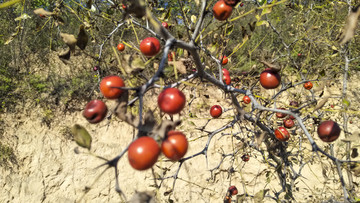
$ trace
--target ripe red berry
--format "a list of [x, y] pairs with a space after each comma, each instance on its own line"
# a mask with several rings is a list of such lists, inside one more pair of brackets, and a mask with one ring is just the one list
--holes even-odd
[[231, 79], [229, 75], [223, 75], [223, 81], [224, 81], [226, 85], [230, 85], [231, 83]]
[[161, 110], [162, 111], [169, 114], [176, 114], [180, 112], [184, 107], [186, 102], [186, 98], [184, 94], [179, 90], [176, 88], [167, 88], [160, 93], [158, 97], [158, 105]]
[[221, 106], [217, 105], [213, 105], [210, 110], [210, 114], [213, 118], [217, 118], [221, 116], [222, 112], [222, 110]]
[[236, 186], [230, 186], [228, 189], [228, 190], [232, 196], [238, 194], [238, 190], [237, 190]]
[[283, 127], [278, 127], [280, 128], [276, 129], [274, 133], [276, 138], [280, 141], [287, 141], [290, 137], [290, 135], [288, 131]]
[[168, 23], [166, 22], [162, 22], [162, 26], [167, 29], [168, 29]]
[[118, 51], [124, 51], [125, 47], [125, 45], [121, 43], [120, 42], [117, 46]]
[[243, 102], [246, 104], [249, 104], [251, 101], [250, 97], [245, 95], [243, 98]]
[[106, 104], [103, 101], [99, 100], [91, 100], [86, 106], [83, 112], [83, 116], [87, 119], [89, 123], [95, 124], [100, 122], [105, 118], [108, 111]]
[[226, 65], [228, 63], [228, 59], [227, 56], [223, 56], [221, 59], [221, 56], [219, 60], [221, 61], [222, 65]]
[[168, 158], [174, 161], [178, 161], [179, 160], [186, 154], [188, 147], [188, 142], [185, 135], [181, 132], [177, 131], [169, 131], [167, 134], [166, 139], [162, 142], [161, 149], [164, 155]]
[[[276, 113], [276, 117], [279, 118], [283, 118], [288, 114], [280, 113]], [[284, 108], [280, 108], [278, 109], [287, 110]]]
[[336, 140], [339, 137], [341, 130], [338, 124], [335, 122], [331, 120], [329, 120], [321, 123], [318, 127], [317, 132], [319, 136], [320, 139], [325, 142], [332, 142]]
[[220, 1], [216, 2], [213, 8], [213, 13], [214, 17], [218, 20], [223, 21], [227, 19], [231, 16], [232, 12], [232, 7], [228, 5], [223, 1], [225, 0], [218, 0]]
[[243, 1], [241, 4], [240, 2], [240, 7], [243, 7], [244, 5]]
[[250, 157], [248, 154], [245, 154], [241, 157], [244, 162], [245, 162], [249, 161]]
[[146, 37], [140, 44], [140, 49], [143, 54], [148, 57], [152, 57], [159, 53], [161, 48], [161, 46], [159, 40], [153, 37]]
[[313, 85], [309, 80], [308, 82], [304, 83], [304, 88], [308, 90], [312, 89]]
[[290, 118], [286, 119], [285, 119], [283, 123], [284, 123], [284, 127], [288, 128], [292, 128], [294, 125], [294, 121]]
[[266, 89], [274, 89], [278, 87], [280, 85], [281, 77], [278, 73], [279, 72], [274, 71], [271, 69], [265, 69], [260, 75], [260, 82], [261, 86], [265, 88]]
[[100, 83], [100, 90], [101, 92], [104, 96], [105, 97], [109, 99], [115, 99], [119, 98], [123, 91], [122, 89], [119, 89], [119, 87], [124, 87], [124, 81], [118, 76], [107, 76], [102, 79]]

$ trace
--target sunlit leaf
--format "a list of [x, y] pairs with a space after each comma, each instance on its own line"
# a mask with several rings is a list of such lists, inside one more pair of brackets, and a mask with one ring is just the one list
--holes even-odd
[[51, 12], [47, 11], [42, 8], [37, 8], [39, 9], [35, 9], [33, 12], [37, 15], [49, 16], [53, 15], [53, 12]]
[[262, 11], [261, 16], [271, 13], [272, 9], [272, 7], [268, 8], [264, 8]]
[[92, 138], [86, 129], [80, 125], [76, 124], [72, 127], [72, 129], [71, 130], [74, 137], [75, 142], [81, 147], [86, 148], [90, 150], [91, 146]]
[[268, 27], [269, 25], [269, 23], [267, 21], [263, 20], [262, 21], [258, 21], [256, 24], [256, 26], [266, 25], [264, 26]]
[[231, 35], [231, 34], [234, 30], [234, 25], [232, 25], [227, 28], [227, 33], [225, 34], [230, 35]]
[[342, 101], [343, 104], [347, 107], [351, 106], [350, 105], [350, 103], [345, 97]]
[[3, 9], [11, 6], [21, 1], [22, 0], [10, 0], [12, 1], [8, 1], [0, 4], [0, 9]]
[[28, 14], [24, 13], [22, 15], [16, 18], [15, 17], [15, 21], [24, 20], [31, 18]]
[[192, 15], [191, 18], [192, 23], [196, 23], [197, 19], [198, 18], [194, 15]]

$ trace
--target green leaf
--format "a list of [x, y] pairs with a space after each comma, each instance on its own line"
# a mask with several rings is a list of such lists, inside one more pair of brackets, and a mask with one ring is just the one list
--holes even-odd
[[350, 105], [350, 102], [345, 98], [343, 98], [342, 103], [347, 107], [351, 106]]
[[169, 10], [168, 8], [168, 11], [164, 13], [163, 14], [161, 18], [162, 19], [166, 21], [170, 18], [172, 9], [171, 7]]
[[232, 35], [230, 34], [232, 33], [234, 29], [234, 25], [232, 25], [228, 27], [227, 32], [226, 34], [228, 35]]
[[8, 1], [0, 4], [0, 9], [3, 9], [13, 5], [20, 2], [22, 0], [11, 0], [13, 1]]
[[264, 26], [268, 27], [269, 25], [269, 23], [267, 21], [263, 20], [262, 21], [258, 21], [256, 24], [256, 26], [266, 25]]
[[75, 142], [81, 147], [86, 148], [89, 150], [90, 150], [91, 146], [92, 138], [86, 129], [80, 125], [76, 124], [72, 127], [72, 129], [71, 130], [74, 137]]
[[262, 11], [261, 16], [271, 13], [272, 10], [271, 7], [269, 8], [264, 8]]

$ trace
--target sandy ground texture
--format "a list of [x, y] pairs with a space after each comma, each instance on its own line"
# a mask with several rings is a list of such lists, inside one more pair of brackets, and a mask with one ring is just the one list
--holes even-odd
[[[240, 192], [233, 200], [247, 194], [244, 202], [276, 202], [268, 197], [262, 198], [261, 192], [265, 190], [272, 196], [281, 189], [280, 182], [275, 170], [259, 152], [249, 147], [244, 146], [244, 142], [253, 142], [252, 134], [247, 131], [253, 128], [251, 123], [243, 122], [215, 135], [209, 144], [207, 156], [200, 155], [185, 162], [180, 169], [173, 192], [169, 194], [173, 184], [173, 178], [166, 179], [162, 182], [153, 177], [172, 177], [178, 169], [179, 163], [170, 162], [162, 155], [152, 170], [138, 171], [132, 169], [127, 160], [127, 153], [119, 162], [118, 175], [120, 186], [124, 196], [120, 196], [115, 190], [115, 173], [113, 168], [107, 169], [99, 179], [98, 177], [107, 167], [96, 168], [105, 162], [89, 154], [82, 148], [79, 155], [74, 152], [77, 147], [68, 129], [76, 123], [85, 127], [93, 137], [91, 153], [110, 159], [121, 153], [131, 141], [136, 132], [133, 128], [115, 118], [96, 125], [88, 124], [79, 111], [68, 114], [56, 111], [56, 117], [50, 128], [42, 122], [44, 111], [31, 105], [25, 105], [19, 109], [17, 114], [1, 114], [1, 142], [13, 148], [17, 160], [6, 167], [0, 167], [0, 202], [122, 202], [130, 200], [136, 191], [147, 191], [154, 195], [154, 199], [158, 202], [222, 202], [229, 186], [234, 184]], [[343, 196], [341, 184], [334, 163], [325, 157], [312, 153], [306, 138], [297, 127], [293, 130], [287, 151], [295, 154], [300, 148], [305, 165], [301, 171], [301, 176], [294, 181], [293, 198], [298, 202], [318, 202], [333, 199], [341, 201]], [[208, 140], [208, 134], [197, 129], [204, 126], [210, 116], [208, 110], [213, 104], [218, 104], [227, 109], [232, 107], [224, 93], [210, 86], [201, 85], [186, 89], [186, 96], [190, 99], [190, 94], [197, 95], [192, 104], [184, 109], [181, 116], [173, 118], [182, 120], [182, 124], [177, 128], [185, 133], [189, 141], [189, 149], [186, 156], [196, 154], [204, 148]], [[350, 124], [348, 126], [354, 148], [359, 148], [359, 95], [358, 76], [352, 75], [348, 82], [348, 96], [351, 106], [348, 112]], [[338, 97], [341, 93], [342, 81], [338, 80], [329, 85], [324, 93], [332, 96], [322, 109], [326, 118], [331, 118], [343, 125], [342, 103]], [[221, 128], [232, 120], [233, 110], [228, 110], [218, 119], [211, 120], [205, 128], [206, 132]], [[292, 92], [284, 92], [278, 102], [280, 106], [293, 98], [295, 93], [302, 102], [309, 100], [309, 93], [300, 86]], [[345, 159], [344, 131], [334, 145], [335, 157]], [[159, 113], [154, 97], [158, 92], [149, 92], [144, 100], [147, 107]], [[316, 128], [310, 121], [304, 124], [313, 134], [314, 139], [324, 149], [329, 149], [328, 145], [321, 142], [316, 135]], [[60, 65], [61, 74], [71, 74], [70, 66]], [[275, 91], [259, 91], [262, 97], [269, 98]], [[295, 172], [299, 170], [298, 162], [299, 156], [292, 160]], [[241, 155], [250, 153], [250, 161], [242, 162]], [[314, 91], [322, 92], [321, 84], [316, 82]], [[345, 182], [349, 183], [345, 167], [343, 173]], [[280, 193], [280, 200], [286, 199], [285, 193]], [[358, 185], [359, 179], [354, 176], [353, 182]], [[355, 193], [360, 194], [359, 187], [355, 185]], [[41, 67], [37, 67], [32, 71], [41, 71]], [[289, 184], [291, 177], [286, 177]], [[188, 116], [189, 112], [193, 113], [192, 117]], [[302, 146], [298, 145], [302, 138]], [[279, 121], [274, 121], [274, 127]], [[245, 110], [250, 111], [249, 105]], [[265, 149], [264, 144], [259, 147]], [[333, 104], [334, 108], [329, 107]]]
[[[115, 177], [113, 168], [108, 169], [96, 182], [95, 180], [106, 167], [95, 168], [105, 162], [86, 153], [77, 154], [73, 151], [77, 146], [69, 134], [68, 127], [76, 123], [82, 125], [88, 129], [93, 138], [92, 153], [110, 159], [114, 157], [122, 151], [133, 138], [134, 130], [128, 125], [116, 119], [112, 119], [96, 125], [88, 124], [79, 111], [69, 115], [61, 115], [49, 128], [41, 122], [40, 112], [34, 110], [30, 115], [10, 114], [2, 114], [4, 132], [1, 139], [14, 148], [17, 162], [9, 168], [0, 168], [1, 173], [0, 178], [0, 202], [123, 202], [125, 198], [118, 195], [115, 190]], [[171, 190], [173, 182], [172, 178], [163, 181], [160, 188], [156, 190], [155, 185], [159, 185], [160, 181], [155, 181], [154, 177], [165, 177], [174, 175], [180, 164], [169, 162], [162, 155], [153, 170], [141, 171], [133, 170], [127, 161], [127, 154], [122, 158], [118, 165], [120, 188], [128, 201], [136, 191], [146, 191], [153, 193], [157, 202], [221, 202], [224, 197], [229, 186], [236, 185], [239, 190], [238, 196], [245, 193], [255, 197], [247, 197], [245, 202], [255, 202], [259, 201], [274, 202], [271, 198], [257, 199], [262, 190], [268, 190], [270, 194], [281, 189], [279, 180], [275, 171], [262, 157], [260, 153], [250, 148], [244, 148], [242, 144], [244, 139], [248, 139], [245, 131], [235, 136], [230, 136], [230, 132], [238, 132], [239, 128], [250, 124], [244, 123], [216, 135], [210, 142], [207, 160], [203, 154], [184, 163], [180, 170], [173, 193], [169, 195], [167, 191]], [[333, 199], [341, 200], [342, 190], [334, 164], [323, 156], [321, 163], [316, 154], [311, 153], [309, 149], [304, 149], [304, 160], [310, 161], [301, 171], [301, 176], [295, 182], [296, 187], [293, 193], [295, 200], [299, 202], [317, 201]], [[202, 150], [207, 142], [207, 134], [195, 129], [204, 125], [207, 121], [207, 106], [211, 103], [218, 103], [224, 107], [230, 107], [223, 98], [224, 94], [219, 90], [203, 88], [211, 98], [209, 103], [207, 99], [196, 99], [191, 108], [187, 107], [183, 114], [191, 110], [197, 109], [197, 118], [186, 118], [180, 117], [182, 124], [178, 129], [184, 131], [189, 141], [189, 150], [186, 155], [192, 155]], [[231, 121], [232, 110], [224, 113], [221, 119], [211, 120], [205, 129], [211, 131], [218, 129]], [[344, 145], [340, 138], [335, 144], [336, 153], [343, 154]], [[250, 153], [250, 161], [244, 163], [240, 157], [245, 153]], [[295, 151], [300, 147], [295, 144], [290, 144], [288, 150]], [[228, 156], [221, 162], [223, 154], [229, 154], [237, 152], [234, 157]], [[353, 134], [358, 132], [358, 127], [351, 127]], [[291, 141], [296, 141], [300, 136], [292, 136]], [[91, 187], [87, 194], [83, 193], [87, 187]], [[306, 140], [302, 147], [308, 148]], [[294, 163], [294, 169], [298, 170], [298, 166]], [[343, 170], [345, 180], [347, 181], [345, 170]], [[320, 142], [314, 134], [316, 142]], [[81, 153], [87, 150], [80, 149]], [[285, 198], [283, 193], [281, 199]], [[358, 182], [358, 178], [353, 181]]]

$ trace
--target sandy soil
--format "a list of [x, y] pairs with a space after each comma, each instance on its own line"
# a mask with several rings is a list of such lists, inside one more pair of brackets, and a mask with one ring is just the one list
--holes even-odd
[[[3, 143], [13, 147], [18, 164], [11, 164], [9, 168], [0, 167], [0, 202], [121, 202], [126, 201], [115, 190], [115, 174], [113, 168], [107, 169], [99, 179], [96, 178], [104, 171], [105, 167], [96, 168], [105, 162], [87, 153], [76, 154], [74, 150], [77, 146], [68, 130], [73, 124], [79, 124], [87, 128], [93, 138], [91, 153], [110, 159], [116, 156], [129, 144], [136, 132], [128, 125], [114, 118], [95, 125], [88, 124], [82, 116], [81, 111], [70, 114], [64, 114], [60, 112], [50, 128], [42, 123], [42, 110], [32, 106], [25, 106], [23, 113], [1, 115], [4, 132], [0, 137]], [[251, 139], [244, 128], [252, 124], [244, 122], [218, 134], [210, 142], [207, 159], [203, 154], [185, 162], [181, 168], [173, 191], [170, 195], [166, 194], [173, 186], [173, 178], [165, 179], [158, 190], [153, 186], [161, 184], [159, 180], [155, 181], [154, 177], [162, 176], [166, 177], [174, 175], [180, 164], [167, 161], [162, 155], [153, 170], [141, 171], [133, 170], [128, 162], [126, 153], [119, 163], [119, 182], [126, 199], [130, 200], [136, 191], [147, 191], [152, 192], [158, 202], [222, 202], [227, 190], [230, 185], [236, 185], [240, 193], [233, 200], [246, 193], [251, 196], [245, 198], [245, 202], [276, 202], [269, 197], [257, 199], [262, 190], [269, 190], [268, 194], [272, 195], [281, 188], [275, 169], [267, 163], [259, 152], [247, 147], [243, 147], [243, 142]], [[305, 137], [299, 133], [291, 138], [288, 150], [294, 153], [300, 148], [297, 142], [301, 136], [304, 140], [302, 147], [304, 160], [308, 162], [301, 172], [301, 176], [295, 182], [294, 199], [299, 202], [317, 202], [333, 199], [342, 200], [342, 189], [334, 163], [323, 157], [319, 157], [311, 152]], [[210, 87], [198, 86], [196, 92], [199, 97], [188, 107], [183, 111], [181, 117], [175, 117], [182, 120], [182, 125], [177, 128], [185, 133], [189, 141], [189, 149], [187, 156], [200, 152], [204, 147], [207, 141], [207, 133], [196, 130], [207, 122], [209, 107], [214, 104], [219, 104], [225, 108], [232, 108], [223, 92]], [[353, 123], [348, 126], [353, 138], [353, 146], [359, 148], [359, 117], [357, 101], [359, 87], [356, 83], [358, 76], [353, 76], [349, 82], [349, 96], [353, 112], [350, 119]], [[342, 123], [341, 101], [337, 98], [331, 98], [324, 107], [326, 114]], [[231, 121], [232, 109], [223, 114], [221, 118], [212, 120], [206, 127], [206, 131], [213, 131], [223, 126]], [[344, 159], [344, 132], [334, 144], [336, 156]], [[341, 86], [341, 80], [338, 86], [333, 84], [331, 93], [335, 95], [340, 93]], [[147, 106], [156, 110], [153, 98], [146, 98]], [[241, 156], [246, 153], [251, 154], [250, 161], [246, 162], [242, 161]], [[222, 154], [230, 154], [239, 151], [234, 157], [227, 156], [221, 164]], [[293, 93], [286, 93], [280, 100], [286, 102]], [[324, 144], [313, 134], [314, 140], [324, 148], [328, 145]], [[309, 129], [314, 132], [315, 126], [308, 124]], [[186, 115], [191, 112], [197, 116], [192, 118]], [[262, 96], [269, 96], [274, 92], [266, 92]], [[234, 137], [229, 133], [241, 131]], [[88, 192], [84, 193], [85, 187], [92, 187]], [[345, 169], [343, 170], [344, 178], [348, 182]], [[209, 100], [200, 95], [205, 94], [209, 95]], [[354, 177], [354, 182], [359, 184], [359, 179]], [[294, 162], [294, 169], [298, 171], [298, 166]], [[301, 99], [306, 100], [306, 92], [301, 92], [305, 96]], [[335, 104], [335, 109], [330, 108], [330, 104]], [[285, 199], [283, 192], [279, 199]], [[187, 90], [187, 99], [191, 91]], [[80, 152], [87, 152], [83, 148]], [[355, 187], [359, 195], [359, 188]]]

